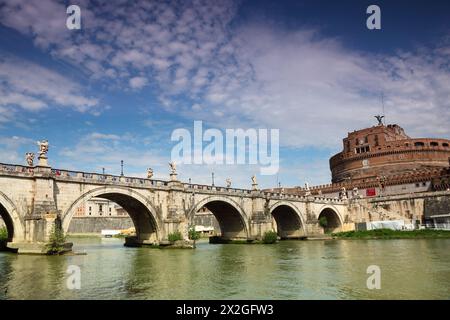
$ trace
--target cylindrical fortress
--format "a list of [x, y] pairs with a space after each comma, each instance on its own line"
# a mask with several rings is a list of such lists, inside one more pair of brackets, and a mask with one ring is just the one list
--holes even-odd
[[435, 168], [448, 167], [450, 159], [450, 140], [446, 139], [439, 139], [423, 138], [415, 139], [408, 137], [400, 126], [395, 125], [380, 125], [348, 133], [348, 137], [343, 139], [343, 151], [330, 158], [330, 167], [332, 174], [332, 182], [352, 181], [370, 178], [388, 176], [408, 172], [412, 172], [426, 168]]

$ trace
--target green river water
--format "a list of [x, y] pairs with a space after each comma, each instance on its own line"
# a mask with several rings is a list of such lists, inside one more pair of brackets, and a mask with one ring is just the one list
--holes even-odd
[[[450, 299], [450, 239], [374, 240], [283, 241], [273, 245], [214, 245], [200, 241], [195, 250], [177, 249], [123, 248], [123, 239], [73, 238], [75, 251], [88, 253], [86, 255], [66, 256], [40, 256], [0, 253], [0, 299], [306, 299]], [[381, 271], [381, 289], [368, 289], [366, 283], [369, 276], [366, 272], [369, 265], [378, 265]], [[67, 288], [68, 268], [72, 265], [79, 266], [81, 289], [71, 290]]]

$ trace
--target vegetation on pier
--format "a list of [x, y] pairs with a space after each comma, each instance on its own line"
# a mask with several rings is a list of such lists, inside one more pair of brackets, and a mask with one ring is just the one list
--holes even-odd
[[405, 231], [401, 230], [381, 229], [375, 229], [377, 230], [357, 231], [352, 231], [336, 233], [333, 233], [332, 236], [339, 239], [420, 239], [425, 238], [429, 239], [442, 238], [450, 238], [450, 231], [442, 230], [432, 230], [428, 229], [420, 230], [409, 230]]
[[191, 227], [190, 229], [189, 227], [188, 235], [189, 239], [194, 241], [194, 242], [199, 239], [201, 238], [201, 233], [195, 230], [195, 227]]
[[171, 242], [180, 241], [178, 240], [183, 240], [183, 237], [180, 231], [176, 231], [174, 232], [169, 234], [168, 236], [168, 240]]
[[65, 242], [66, 244], [66, 239], [63, 231], [61, 227], [54, 225], [51, 232], [48, 243], [46, 245], [46, 250], [47, 254], [52, 255], [56, 255], [64, 253], [66, 251]]
[[277, 240], [277, 233], [274, 231], [268, 231], [264, 233], [263, 238], [262, 240], [264, 244], [272, 244], [276, 242]]

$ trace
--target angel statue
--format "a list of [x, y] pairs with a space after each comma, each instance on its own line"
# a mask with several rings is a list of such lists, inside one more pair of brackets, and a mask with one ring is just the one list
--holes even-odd
[[378, 122], [378, 125], [381, 125], [379, 126], [383, 125], [383, 121], [382, 120], [385, 116], [380, 115], [376, 115], [375, 118], [376, 118]]
[[49, 149], [49, 145], [48, 140], [44, 140], [40, 141], [37, 141], [37, 143], [39, 147], [39, 156], [42, 156], [47, 154]]
[[153, 170], [152, 168], [148, 168], [147, 171], [147, 178], [150, 179], [153, 177]]
[[255, 185], [257, 184], [256, 176], [254, 174], [251, 178], [252, 180], [252, 184]]
[[227, 178], [226, 180], [227, 188], [230, 188], [231, 186], [232, 181], [231, 178]]
[[26, 155], [26, 161], [28, 166], [32, 167], [33, 165], [35, 154], [30, 152], [27, 152]]
[[171, 170], [171, 174], [176, 174], [176, 163], [172, 161], [173, 162], [169, 162], [169, 165]]

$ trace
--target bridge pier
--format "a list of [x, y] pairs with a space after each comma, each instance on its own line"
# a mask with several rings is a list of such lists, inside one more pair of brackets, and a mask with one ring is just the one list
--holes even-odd
[[273, 231], [274, 229], [272, 223], [272, 221], [267, 219], [255, 219], [250, 222], [250, 231], [249, 240], [262, 240], [265, 233], [269, 231]]
[[52, 176], [51, 168], [46, 166], [36, 166], [34, 170], [33, 193], [31, 213], [25, 214], [24, 221], [24, 234], [22, 238], [18, 235], [14, 237], [13, 241], [8, 243], [7, 247], [19, 253], [41, 254], [46, 252], [45, 247], [49, 239], [52, 232], [58, 223], [60, 224], [60, 218], [55, 199], [55, 182]]

